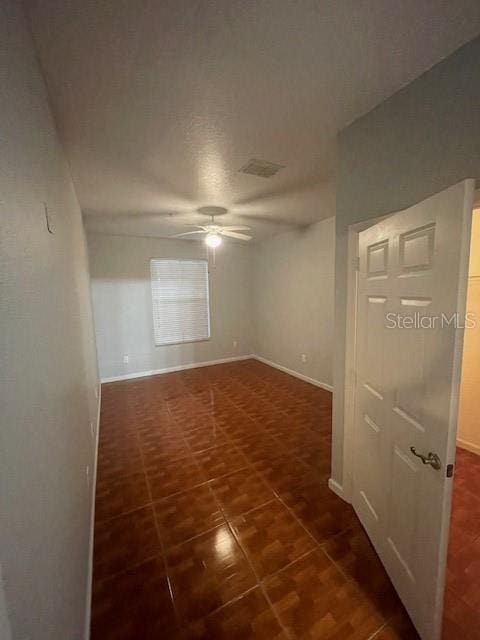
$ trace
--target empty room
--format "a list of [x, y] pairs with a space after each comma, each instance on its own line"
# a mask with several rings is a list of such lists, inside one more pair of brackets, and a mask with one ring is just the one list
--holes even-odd
[[204, 0], [1, 0], [0, 5], [0, 408], [0, 640], [480, 640], [480, 392], [478, 279], [480, 272], [480, 5], [477, 0], [442, 1]]

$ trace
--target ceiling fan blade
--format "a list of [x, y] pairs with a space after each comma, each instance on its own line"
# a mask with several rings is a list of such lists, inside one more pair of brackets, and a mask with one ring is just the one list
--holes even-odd
[[262, 223], [280, 225], [288, 227], [298, 227], [298, 222], [294, 222], [290, 220], [286, 220], [285, 218], [278, 218], [268, 217], [256, 215], [243, 214], [235, 213], [236, 218], [245, 219], [249, 221], [261, 222]]
[[231, 231], [222, 230], [220, 233], [225, 236], [237, 239], [242, 240], [248, 241], [252, 239], [252, 236], [251, 236], [244, 234]]
[[193, 227], [198, 229], [207, 230], [207, 227], [202, 225], [186, 223], [183, 226]]
[[189, 235], [198, 234], [203, 234], [206, 232], [202, 230], [199, 231], [192, 231], [176, 234], [170, 236], [168, 236], [172, 238], [176, 238]]
[[250, 226], [240, 225], [236, 225], [232, 226], [222, 226], [222, 229], [228, 231], [248, 231], [252, 230]]

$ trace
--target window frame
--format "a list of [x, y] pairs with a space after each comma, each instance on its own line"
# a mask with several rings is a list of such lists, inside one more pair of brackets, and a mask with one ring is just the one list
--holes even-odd
[[[212, 337], [210, 298], [210, 272], [208, 259], [202, 258], [161, 257], [152, 257], [149, 259], [150, 273], [150, 286], [152, 306], [152, 324], [154, 348], [160, 348], [178, 345], [191, 344], [210, 341]], [[206, 267], [206, 277], [207, 281], [206, 286], [207, 322], [208, 328], [208, 337], [205, 337], [157, 344], [155, 340], [155, 328], [154, 305], [153, 279], [152, 276], [152, 263], [156, 261], [187, 262], [205, 263]]]

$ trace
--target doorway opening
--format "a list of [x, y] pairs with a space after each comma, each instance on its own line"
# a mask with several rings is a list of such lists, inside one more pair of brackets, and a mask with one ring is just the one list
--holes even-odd
[[446, 576], [444, 610], [444, 637], [465, 637], [480, 638], [479, 624], [480, 620], [480, 208], [473, 210], [468, 278], [462, 369], [460, 386], [455, 467]]
[[[349, 228], [349, 268], [347, 311], [343, 496], [352, 504], [418, 630], [422, 640], [435, 640], [461, 637], [458, 632], [451, 632], [451, 625], [442, 624], [442, 616], [450, 519], [450, 503], [453, 484], [452, 472], [456, 454], [457, 418], [462, 367], [463, 333], [459, 320], [465, 318], [474, 191], [474, 180], [466, 180], [407, 209], [376, 220], [367, 221]], [[480, 619], [474, 626], [469, 617], [469, 634], [462, 629], [462, 635], [472, 639], [472, 626], [478, 633]], [[452, 606], [446, 599], [446, 611]], [[480, 509], [476, 518], [480, 523]]]

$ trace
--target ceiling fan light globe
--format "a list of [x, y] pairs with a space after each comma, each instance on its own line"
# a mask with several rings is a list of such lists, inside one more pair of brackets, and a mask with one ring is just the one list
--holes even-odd
[[217, 248], [222, 243], [222, 239], [220, 235], [216, 233], [211, 233], [207, 235], [205, 239], [205, 243], [211, 248]]

